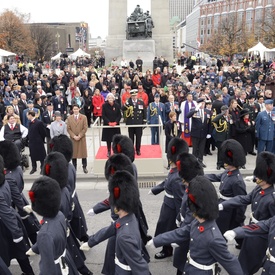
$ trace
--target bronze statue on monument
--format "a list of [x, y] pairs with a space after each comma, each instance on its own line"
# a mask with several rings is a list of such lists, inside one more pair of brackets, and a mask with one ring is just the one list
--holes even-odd
[[140, 8], [140, 5], [137, 5], [135, 9], [127, 19], [126, 26], [126, 38], [127, 40], [138, 39], [144, 39], [151, 38], [152, 36], [152, 29], [154, 28], [154, 24], [151, 16], [147, 10], [144, 14], [142, 8]]

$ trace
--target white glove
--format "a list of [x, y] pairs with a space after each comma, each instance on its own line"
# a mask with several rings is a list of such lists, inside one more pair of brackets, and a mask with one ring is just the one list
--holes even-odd
[[181, 225], [181, 221], [180, 221], [176, 219], [175, 223], [176, 221], [176, 226], [179, 228]]
[[252, 182], [254, 178], [254, 176], [246, 176], [245, 179], [245, 181]]
[[73, 201], [72, 206], [72, 211], [74, 211], [75, 207], [75, 203]]
[[29, 214], [33, 212], [31, 205], [27, 205], [23, 207], [23, 209], [25, 212], [29, 213]]
[[28, 256], [34, 256], [37, 254], [30, 248], [25, 254]]
[[87, 215], [92, 216], [96, 215], [94, 212], [93, 208], [91, 208], [87, 213]]
[[222, 211], [224, 208], [222, 204], [220, 204], [218, 205], [219, 211]]
[[176, 248], [180, 246], [176, 243], [171, 243], [171, 246], [174, 248]]
[[90, 248], [87, 242], [85, 242], [80, 246], [80, 250], [87, 251], [91, 250], [90, 249]]
[[211, 138], [211, 134], [207, 134], [206, 139], [210, 139]]
[[233, 241], [235, 239], [236, 235], [236, 234], [233, 230], [229, 230], [227, 231], [222, 235], [229, 241]]
[[151, 192], [151, 188], [148, 193], [148, 195], [153, 195], [152, 190]]
[[22, 241], [23, 239], [23, 237], [18, 237], [20, 238], [14, 239], [13, 240], [14, 243], [18, 243]]
[[154, 244], [153, 239], [151, 239], [151, 240], [147, 242], [146, 247], [149, 247], [156, 248]]

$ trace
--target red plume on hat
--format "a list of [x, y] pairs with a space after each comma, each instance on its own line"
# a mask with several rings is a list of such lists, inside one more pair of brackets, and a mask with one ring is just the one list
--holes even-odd
[[168, 160], [174, 163], [176, 163], [178, 155], [184, 152], [188, 152], [189, 151], [189, 147], [185, 140], [182, 139], [177, 137], [175, 137], [171, 139], [168, 145], [167, 152], [167, 156]]
[[274, 174], [275, 168], [275, 155], [272, 153], [265, 151], [263, 152], [261, 152], [257, 157], [256, 162], [256, 166], [254, 170], [254, 176], [260, 179], [265, 181], [270, 184], [274, 184], [275, 182], [275, 172]]

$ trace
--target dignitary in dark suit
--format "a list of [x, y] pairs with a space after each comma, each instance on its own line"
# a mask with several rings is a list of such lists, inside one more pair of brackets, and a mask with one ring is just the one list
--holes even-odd
[[272, 152], [273, 143], [274, 129], [275, 114], [272, 114], [273, 104], [273, 99], [268, 99], [266, 100], [265, 101], [265, 106], [266, 110], [262, 112], [259, 113], [257, 117], [255, 122], [256, 136], [258, 139], [258, 147], [257, 151], [259, 155], [262, 151], [267, 151]]
[[39, 120], [35, 117], [36, 115], [34, 111], [29, 111], [28, 114], [28, 118], [30, 122], [29, 127], [28, 138], [29, 136], [29, 146], [30, 154], [32, 165], [32, 169], [30, 172], [31, 175], [37, 171], [37, 166], [36, 162], [39, 161], [41, 170], [46, 156], [46, 153], [44, 145], [46, 134], [45, 128], [42, 121]]
[[166, 102], [165, 105], [166, 120], [164, 121], [169, 121], [170, 118], [169, 117], [170, 112], [176, 112], [177, 116], [177, 120], [179, 115], [181, 112], [181, 108], [180, 110], [179, 103], [176, 101], [174, 101], [175, 97], [174, 95], [169, 95], [168, 100], [170, 102]]
[[[126, 121], [126, 125], [141, 125], [146, 123], [146, 110], [144, 102], [140, 99], [137, 99], [137, 89], [136, 91], [135, 89], [130, 91], [131, 98], [128, 99], [124, 105], [123, 104], [122, 110], [125, 111]], [[137, 155], [141, 155], [140, 149], [141, 145], [141, 141], [143, 128], [141, 127], [130, 127], [129, 126], [128, 131], [129, 136], [135, 145]], [[135, 141], [136, 138], [136, 143]]]
[[[154, 97], [154, 102], [150, 103], [147, 109], [147, 123], [150, 124], [158, 124], [160, 123], [159, 118], [160, 116], [161, 122], [164, 126], [166, 118], [165, 110], [165, 106], [164, 104], [160, 102], [160, 96], [157, 92]], [[158, 127], [157, 126], [153, 127], [150, 127], [151, 133], [151, 143], [152, 145], [159, 144], [159, 140], [160, 130], [162, 130]]]
[[140, 234], [138, 222], [134, 213], [137, 211], [139, 202], [139, 191], [134, 177], [127, 171], [117, 171], [110, 179], [108, 188], [110, 193], [110, 203], [112, 208], [117, 212], [118, 218], [114, 224], [100, 230], [89, 238], [88, 242], [81, 245], [81, 249], [86, 251], [106, 239], [113, 236], [116, 238], [115, 249], [115, 267], [114, 274], [139, 274], [148, 275], [150, 274], [148, 264], [143, 257], [142, 252], [142, 242]]
[[82, 159], [82, 165], [84, 173], [88, 173], [87, 166], [87, 153], [86, 134], [88, 127], [87, 121], [87, 117], [86, 116], [79, 113], [80, 110], [78, 105], [74, 105], [72, 106], [73, 114], [67, 118], [67, 130], [71, 139], [73, 143], [73, 156], [72, 160], [73, 164], [77, 170], [77, 159], [80, 158]]
[[120, 134], [120, 128], [114, 128], [113, 127], [117, 125], [119, 125], [121, 118], [121, 110], [120, 105], [115, 102], [115, 97], [113, 93], [109, 93], [106, 97], [106, 103], [103, 104], [102, 109], [102, 113], [103, 125], [106, 126], [111, 126], [112, 128], [107, 128], [103, 128], [102, 133], [102, 141], [106, 141], [107, 143], [107, 157], [110, 157], [111, 153], [111, 143], [114, 135], [116, 134]]
[[54, 115], [53, 106], [52, 102], [48, 102], [47, 105], [47, 109], [42, 115], [42, 121], [44, 125], [46, 131], [46, 135], [47, 151], [47, 155], [50, 151], [50, 138], [51, 140], [50, 133], [50, 126], [51, 124], [54, 120]]
[[63, 96], [59, 88], [60, 87], [57, 87], [55, 92], [55, 96], [52, 98], [53, 106], [54, 111], [60, 111], [65, 122], [67, 115], [67, 100], [65, 96]]
[[34, 108], [33, 100], [28, 100], [28, 108], [24, 109], [23, 114], [23, 119], [22, 124], [27, 128], [29, 128], [29, 124], [30, 122], [28, 118], [28, 113], [29, 111], [33, 111], [35, 112], [35, 116], [36, 118], [40, 117], [40, 111], [36, 108]]
[[20, 100], [18, 102], [19, 111], [20, 117], [20, 119], [23, 123], [23, 111], [28, 108], [27, 102], [27, 98], [25, 93], [21, 93], [20, 96]]
[[196, 157], [203, 167], [205, 168], [206, 166], [203, 162], [203, 158], [206, 140], [207, 135], [209, 135], [210, 125], [210, 118], [211, 112], [207, 109], [205, 109], [205, 103], [203, 98], [199, 98], [197, 101], [198, 105], [194, 108], [191, 109], [187, 115], [187, 119], [192, 117], [192, 123], [191, 130], [192, 144], [193, 150], [192, 154]]

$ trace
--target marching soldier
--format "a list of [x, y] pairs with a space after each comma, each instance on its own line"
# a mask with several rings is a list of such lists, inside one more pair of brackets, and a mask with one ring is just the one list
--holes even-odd
[[[135, 89], [130, 91], [131, 98], [127, 100], [125, 104], [122, 107], [122, 111], [125, 111], [126, 123], [126, 125], [139, 125], [146, 124], [146, 110], [144, 102], [140, 99], [137, 99], [137, 90]], [[128, 129], [128, 133], [130, 138], [133, 142], [134, 145], [135, 143], [136, 151], [137, 155], [141, 155], [140, 149], [141, 145], [141, 142], [143, 127], [129, 127]], [[134, 141], [136, 136], [136, 142]]]

